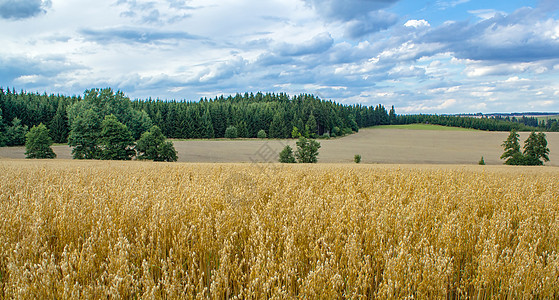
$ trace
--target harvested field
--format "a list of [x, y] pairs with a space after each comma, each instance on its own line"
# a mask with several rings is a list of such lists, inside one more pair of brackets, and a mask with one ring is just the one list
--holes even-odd
[[[503, 151], [501, 145], [508, 136], [508, 132], [462, 131], [456, 130], [428, 130], [400, 129], [388, 127], [362, 129], [359, 133], [341, 138], [326, 140], [320, 140], [321, 146], [319, 158], [319, 163], [352, 163], [354, 154], [361, 154], [363, 163], [398, 164], [477, 164], [482, 155], [487, 164], [501, 165], [503, 161], [499, 159]], [[173, 141], [178, 152], [179, 162], [262, 162], [277, 161], [278, 154], [285, 145], [295, 146], [295, 140], [272, 140], [241, 139], [237, 140], [199, 140]], [[550, 151], [550, 161], [546, 165], [559, 166], [559, 133], [546, 133]], [[5, 147], [0, 149], [0, 158], [24, 158], [24, 147]], [[66, 159], [71, 158], [71, 148], [64, 145], [52, 147], [59, 158]], [[529, 133], [520, 133], [521, 143], [528, 137]]]

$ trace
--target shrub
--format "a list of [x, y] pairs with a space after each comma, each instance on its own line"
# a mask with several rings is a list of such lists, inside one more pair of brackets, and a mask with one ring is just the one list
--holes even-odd
[[340, 136], [341, 134], [341, 130], [338, 126], [334, 126], [332, 130], [332, 132], [331, 136], [336, 137], [336, 136]]
[[350, 128], [344, 128], [342, 131], [342, 135], [349, 135], [353, 133], [353, 130]]
[[267, 138], [267, 134], [266, 134], [265, 130], [261, 129], [262, 130], [259, 130], [257, 134], [257, 138], [261, 139], [265, 139]]
[[356, 163], [360, 163], [361, 161], [361, 155], [357, 154], [355, 155], [354, 156], [354, 162]]
[[484, 162], [484, 158], [483, 155], [478, 163], [480, 165], [486, 165], [485, 160]]
[[228, 126], [226, 129], [225, 134], [225, 138], [232, 139], [234, 139], [238, 137], [238, 131], [236, 127], [234, 126]]
[[299, 132], [299, 129], [295, 126], [294, 126], [291, 133], [291, 137], [294, 138], [298, 138], [303, 135]]

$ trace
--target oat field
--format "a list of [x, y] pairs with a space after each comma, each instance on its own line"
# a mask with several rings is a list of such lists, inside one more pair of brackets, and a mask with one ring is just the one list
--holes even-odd
[[462, 298], [488, 299], [493, 298], [559, 298], [559, 169], [554, 167], [358, 165], [199, 164], [132, 162], [0, 160], [0, 298], [41, 299], [195, 298], [236, 299], [295, 298], [323, 299], [346, 298]]

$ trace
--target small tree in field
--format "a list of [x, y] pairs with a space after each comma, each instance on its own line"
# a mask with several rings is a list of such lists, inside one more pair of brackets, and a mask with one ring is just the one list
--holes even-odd
[[485, 160], [484, 162], [484, 158], [483, 155], [478, 163], [478, 165], [486, 165]]
[[295, 155], [299, 163], [317, 163], [318, 158], [317, 157], [319, 153], [318, 150], [321, 146], [320, 143], [314, 140], [303, 137], [299, 137], [299, 140], [296, 142], [297, 146], [297, 151]]
[[505, 151], [500, 158], [505, 160], [505, 164], [510, 165], [518, 165], [523, 164], [523, 156], [520, 150], [519, 135], [514, 128], [510, 133], [507, 139], [502, 145]]
[[280, 164], [281, 163], [296, 163], [295, 157], [294, 157], [292, 148], [288, 145], [284, 147], [284, 149], [280, 152], [279, 157]]
[[37, 126], [33, 126], [30, 131], [26, 135], [26, 143], [25, 141], [26, 153], [25, 151], [26, 158], [55, 158], [56, 156], [51, 147], [52, 141], [49, 135], [49, 131], [46, 126], [41, 123]]
[[550, 161], [548, 156], [549, 152], [549, 148], [547, 148], [547, 141], [544, 133], [541, 132], [537, 134], [533, 131], [525, 142], [524, 149], [524, 157], [526, 165], [543, 165], [544, 161]]
[[518, 140], [519, 136], [513, 128], [507, 140], [502, 145], [505, 149], [505, 151], [501, 157], [501, 159], [506, 159], [505, 164], [510, 165], [543, 165], [544, 161], [549, 161], [549, 148], [547, 148], [547, 142], [545, 134], [532, 132], [524, 144], [524, 152], [520, 152], [520, 146]]

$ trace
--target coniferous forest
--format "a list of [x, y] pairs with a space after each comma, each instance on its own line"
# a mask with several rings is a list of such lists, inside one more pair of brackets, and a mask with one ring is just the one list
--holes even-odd
[[51, 95], [0, 89], [1, 129], [4, 145], [16, 145], [22, 142], [13, 143], [11, 135], [15, 122], [19, 128], [28, 128], [43, 123], [49, 128], [52, 139], [57, 143], [67, 143], [74, 122], [90, 107], [100, 120], [111, 114], [115, 115], [119, 121], [126, 125], [136, 139], [153, 125], [157, 125], [167, 138], [188, 139], [223, 138], [228, 127], [234, 126], [240, 138], [256, 138], [259, 131], [263, 130], [268, 138], [291, 138], [293, 129], [312, 137], [329, 136], [338, 136], [358, 131], [362, 127], [394, 123], [396, 116], [393, 109], [390, 113], [382, 106], [343, 105], [330, 101], [326, 101], [312, 95], [304, 94], [292, 97], [282, 93], [277, 94], [249, 93], [226, 97], [221, 96], [213, 99], [203, 99], [199, 101], [131, 100], [121, 92], [108, 89], [94, 89], [86, 91], [83, 96]]
[[77, 126], [84, 112], [91, 109], [99, 127], [105, 116], [114, 115], [118, 121], [127, 126], [135, 140], [156, 124], [167, 138], [190, 139], [223, 138], [228, 127], [235, 127], [237, 136], [243, 138], [252, 138], [261, 137], [260, 133], [265, 132], [267, 138], [291, 138], [295, 127], [299, 133], [314, 138], [339, 136], [356, 132], [361, 128], [379, 125], [398, 124], [426, 123], [493, 131], [509, 131], [513, 129], [520, 131], [542, 130], [557, 131], [557, 120], [551, 120], [546, 123], [538, 123], [535, 118], [504, 119], [500, 118], [482, 118], [430, 115], [396, 115], [394, 107], [387, 111], [384, 106], [346, 105], [322, 99], [310, 94], [291, 96], [284, 93], [249, 93], [189, 101], [142, 99], [131, 100], [122, 92], [109, 89], [92, 89], [79, 96], [69, 96], [57, 94], [48, 95], [0, 88], [0, 146], [24, 145], [25, 140], [24, 135], [32, 127], [42, 123], [48, 128], [52, 139], [55, 143], [67, 143], [72, 130], [72, 124]]

